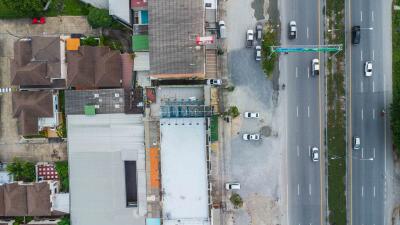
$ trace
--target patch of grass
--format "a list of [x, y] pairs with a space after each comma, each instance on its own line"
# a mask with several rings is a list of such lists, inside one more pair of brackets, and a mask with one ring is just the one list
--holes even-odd
[[113, 39], [109, 37], [105, 36], [101, 36], [100, 39], [100, 46], [107, 46], [111, 48], [113, 50], [117, 50], [121, 52], [123, 52], [123, 46], [121, 42], [119, 40]]
[[278, 57], [277, 53], [272, 53], [271, 45], [272, 46], [277, 46], [279, 42], [278, 40], [277, 29], [273, 26], [267, 23], [266, 27], [265, 32], [264, 32], [261, 46], [262, 48], [262, 57], [261, 61], [264, 72], [269, 78], [272, 78], [272, 74], [275, 67], [275, 63], [277, 62], [278, 58]]
[[22, 18], [22, 17], [19, 13], [14, 11], [10, 9], [0, 1], [0, 18], [3, 19], [7, 19]]
[[211, 128], [210, 126], [211, 132], [211, 142], [219, 141], [218, 140], [218, 117], [217, 115], [213, 115], [211, 118], [210, 122]]
[[66, 161], [60, 161], [55, 163], [55, 168], [59, 176], [61, 185], [60, 191], [63, 192], [69, 192], [69, 181], [68, 166], [68, 162]]
[[80, 39], [80, 43], [81, 45], [92, 46], [99, 46], [99, 45], [101, 41], [99, 38], [93, 37], [85, 37], [87, 38], [82, 38]]

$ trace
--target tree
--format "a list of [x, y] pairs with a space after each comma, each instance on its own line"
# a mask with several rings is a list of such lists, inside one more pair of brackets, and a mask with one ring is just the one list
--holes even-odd
[[113, 22], [113, 18], [109, 15], [108, 10], [104, 9], [100, 9], [92, 7], [91, 9], [90, 7], [89, 13], [87, 17], [87, 19], [90, 25], [94, 28], [98, 28], [102, 27], [103, 28], [110, 28]]
[[224, 115], [228, 115], [232, 117], [233, 118], [234, 118], [240, 115], [240, 113], [237, 107], [235, 106], [231, 106], [228, 111], [224, 113]]
[[18, 158], [14, 158], [12, 162], [7, 165], [6, 170], [11, 174], [14, 176], [14, 180], [18, 181], [31, 182], [35, 181], [36, 176], [35, 175], [35, 166], [32, 162], [24, 161]]
[[42, 15], [43, 13], [43, 9], [46, 4], [48, 0], [0, 0], [0, 3], [4, 5], [11, 10], [15, 11], [18, 15], [22, 16], [31, 17], [37, 17]]
[[235, 208], [239, 208], [243, 206], [243, 201], [240, 195], [236, 193], [233, 193], [230, 198], [231, 203], [233, 204]]
[[393, 102], [391, 105], [390, 109], [391, 121], [391, 125], [393, 136], [393, 142], [398, 152], [400, 151], [400, 98], [399, 94], [394, 93], [393, 96]]
[[66, 216], [62, 218], [57, 224], [58, 225], [70, 225], [70, 218]]

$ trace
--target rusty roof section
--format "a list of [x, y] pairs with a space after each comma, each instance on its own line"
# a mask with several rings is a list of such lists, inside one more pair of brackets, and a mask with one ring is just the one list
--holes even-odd
[[51, 85], [51, 78], [60, 78], [61, 74], [60, 55], [60, 37], [32, 37], [28, 39], [20, 39], [14, 43], [14, 57], [11, 61], [11, 84], [21, 86], [47, 85]]
[[38, 133], [38, 118], [45, 117], [53, 117], [53, 100], [52, 93], [48, 91], [33, 91], [31, 92], [25, 91], [21, 92], [13, 92], [12, 97], [13, 113], [13, 117], [18, 119], [18, 130], [21, 135], [30, 135]]
[[154, 76], [161, 75], [168, 78], [168, 74], [185, 74], [184, 77], [188, 74], [192, 74], [197, 77], [204, 78], [204, 47], [196, 48], [196, 44], [195, 40], [196, 36], [204, 36], [204, 13], [203, 0], [148, 0], [149, 18], [150, 71], [150, 75]]
[[51, 195], [49, 184], [44, 182], [40, 182], [42, 183], [36, 183], [33, 185], [28, 185], [27, 188], [27, 204], [28, 202], [27, 209], [28, 209], [27, 214], [31, 216], [50, 216], [51, 214], [50, 207], [51, 209], [50, 197], [50, 193]]
[[112, 50], [108, 47], [81, 46], [78, 51], [67, 51], [68, 70], [67, 73], [68, 78], [67, 81], [67, 86], [74, 87], [81, 89], [85, 89], [121, 87], [122, 69], [121, 52]]

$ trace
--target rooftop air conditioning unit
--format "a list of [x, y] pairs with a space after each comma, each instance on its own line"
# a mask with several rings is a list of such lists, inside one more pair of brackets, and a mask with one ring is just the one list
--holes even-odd
[[97, 93], [95, 93], [94, 96], [94, 98], [99, 98], [99, 94]]
[[95, 105], [95, 108], [98, 109], [101, 107], [99, 105]]

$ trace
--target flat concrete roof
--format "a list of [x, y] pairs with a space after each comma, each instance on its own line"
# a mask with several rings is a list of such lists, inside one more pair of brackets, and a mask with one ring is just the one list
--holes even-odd
[[161, 171], [163, 199], [163, 224], [168, 225], [209, 225], [208, 192], [207, 165], [206, 160], [207, 153], [206, 144], [206, 131], [205, 118], [179, 118], [175, 119], [160, 119], [161, 139]]
[[[76, 225], [85, 225], [89, 224], [104, 225], [116, 224], [133, 225], [145, 225], [145, 216], [147, 212], [146, 191], [145, 157], [144, 146], [144, 128], [142, 115], [112, 114], [100, 114], [95, 116], [73, 115], [68, 115], [67, 120], [69, 165], [71, 210], [71, 224]], [[125, 183], [125, 170], [124, 161], [136, 161], [137, 167], [137, 179], [138, 207], [127, 207]]]

